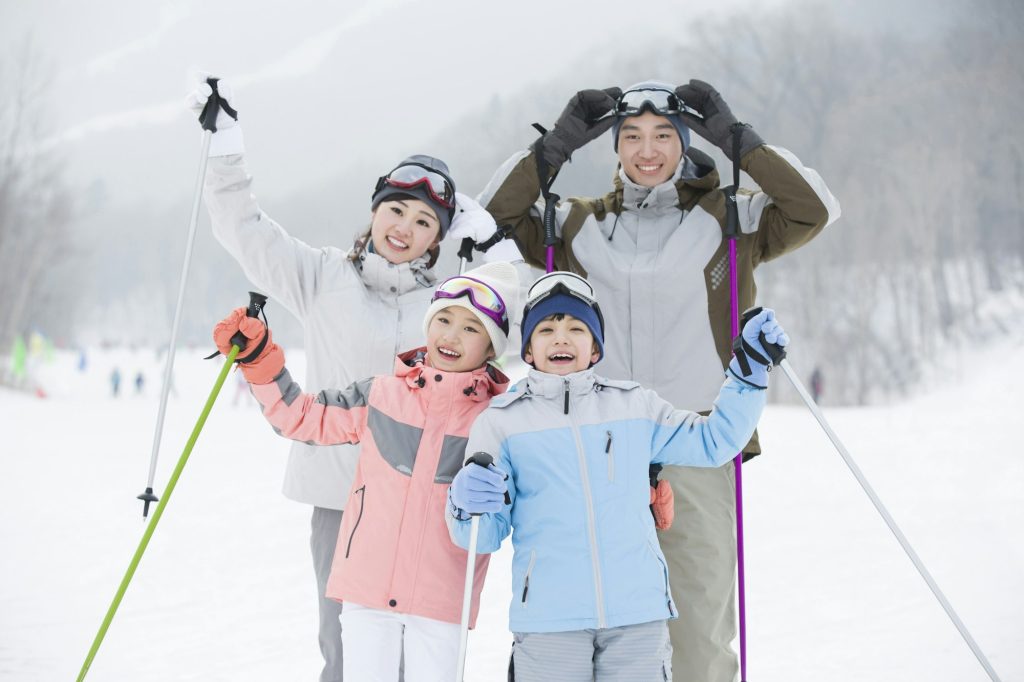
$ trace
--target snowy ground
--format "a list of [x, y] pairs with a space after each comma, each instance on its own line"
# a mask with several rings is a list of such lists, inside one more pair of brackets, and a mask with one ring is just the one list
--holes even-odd
[[[238, 394], [230, 376], [88, 676], [89, 680], [315, 680], [319, 669], [312, 573], [308, 556], [308, 509], [279, 495], [287, 444], [272, 434], [247, 394]], [[137, 495], [146, 487], [160, 365], [151, 352], [93, 352], [87, 373], [75, 372], [75, 358], [61, 355], [40, 373], [49, 397], [42, 399], [0, 388], [0, 680], [74, 680], [144, 529]], [[771, 454], [745, 468], [749, 645], [749, 679], [753, 682], [919, 680], [961, 682], [988, 679], [806, 408], [772, 405], [762, 422], [762, 438]], [[1018, 451], [1020, 341], [963, 360], [957, 377], [923, 397], [888, 408], [826, 410], [827, 416], [1004, 681], [1024, 679], [1024, 591], [1017, 584], [1024, 570], [1024, 460]], [[199, 350], [181, 350], [176, 363], [177, 396], [170, 400], [156, 488], [161, 493], [220, 367], [220, 361], [198, 362]], [[479, 627], [471, 636], [467, 680], [503, 680], [510, 638], [505, 626], [510, 557], [504, 549], [491, 565]], [[121, 398], [111, 399], [106, 377], [115, 362], [126, 376]], [[150, 379], [145, 395], [137, 396], [129, 382], [138, 368]]]

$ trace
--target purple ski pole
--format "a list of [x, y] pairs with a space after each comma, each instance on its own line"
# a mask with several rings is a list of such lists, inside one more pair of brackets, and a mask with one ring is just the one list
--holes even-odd
[[[731, 338], [735, 338], [740, 334], [738, 288], [737, 259], [738, 211], [736, 201], [736, 193], [739, 187], [739, 160], [740, 140], [743, 124], [736, 123], [732, 128], [733, 150], [733, 186], [725, 188], [727, 216], [726, 235], [729, 245], [730, 304], [731, 312]], [[740, 681], [746, 682], [746, 630], [744, 532], [742, 494], [742, 473], [743, 455], [742, 451], [734, 458], [735, 478], [737, 565], [739, 625], [740, 651]]]

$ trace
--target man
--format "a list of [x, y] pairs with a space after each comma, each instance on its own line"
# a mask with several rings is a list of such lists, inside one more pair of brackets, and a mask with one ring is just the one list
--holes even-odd
[[[619, 163], [612, 191], [600, 199], [574, 198], [559, 202], [554, 212], [556, 238], [554, 267], [587, 276], [607, 313], [605, 374], [613, 378], [628, 378], [656, 391], [680, 409], [710, 411], [730, 355], [732, 333], [725, 198], [712, 158], [690, 146], [691, 131], [720, 148], [761, 186], [761, 191], [737, 191], [738, 222], [737, 251], [738, 303], [740, 311], [754, 305], [756, 289], [752, 271], [760, 264], [800, 247], [839, 217], [839, 205], [818, 174], [784, 149], [767, 145], [749, 125], [738, 128], [738, 154], [732, 132], [736, 119], [718, 92], [705, 82], [695, 80], [678, 87], [649, 80], [626, 89], [584, 90], [574, 95], [554, 126], [528, 149], [517, 153], [500, 167], [479, 199], [500, 225], [510, 225], [521, 250], [531, 265], [545, 266], [541, 177], [547, 183], [573, 152], [612, 128]], [[730, 644], [736, 637], [735, 471], [732, 463], [718, 469], [697, 470], [668, 466], [661, 473], [675, 491], [674, 525], [660, 534], [679, 618], [670, 622], [674, 676], [676, 682], [730, 682], [738, 678], [738, 660]], [[760, 453], [756, 435], [743, 450], [749, 456]]]

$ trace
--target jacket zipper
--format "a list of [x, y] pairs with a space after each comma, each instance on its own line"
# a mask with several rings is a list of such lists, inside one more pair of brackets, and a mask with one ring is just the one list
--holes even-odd
[[569, 394], [570, 384], [568, 380], [564, 380], [564, 414], [569, 415], [569, 400], [570, 392]]
[[525, 607], [527, 603], [527, 597], [530, 577], [536, 561], [536, 550], [531, 550], [530, 561], [524, 579], [524, 584], [521, 601], [523, 607]]
[[607, 457], [608, 467], [608, 478], [609, 482], [614, 482], [614, 455], [612, 451], [612, 444], [613, 440], [612, 433], [610, 430], [606, 431], [607, 441], [605, 451]]
[[[607, 628], [604, 608], [602, 583], [596, 529], [596, 523], [593, 498], [590, 485], [586, 459], [578, 426], [574, 418], [570, 416], [570, 421], [574, 436], [579, 463], [583, 490], [587, 508], [588, 534], [591, 547], [592, 568], [595, 585], [595, 593], [598, 623], [598, 628]], [[568, 381], [566, 381], [566, 408], [568, 408]]]
[[360, 509], [355, 523], [349, 537], [346, 549], [345, 558], [348, 558], [350, 553], [352, 543], [354, 536], [362, 517], [365, 504], [365, 483], [363, 486], [355, 490], [353, 494], [358, 493], [360, 494]]

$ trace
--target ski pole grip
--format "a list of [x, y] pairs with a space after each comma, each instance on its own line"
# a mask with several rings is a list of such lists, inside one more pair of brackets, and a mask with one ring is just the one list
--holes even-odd
[[215, 133], [217, 132], [216, 121], [220, 109], [223, 109], [228, 115], [237, 121], [238, 117], [237, 112], [220, 97], [217, 85], [218, 78], [211, 77], [206, 80], [207, 84], [211, 86], [212, 92], [199, 116], [199, 120], [203, 129]]
[[[493, 457], [488, 453], [478, 451], [465, 461], [465, 465], [476, 464], [482, 467], [486, 468], [493, 464]], [[511, 505], [511, 500], [509, 494], [506, 489], [504, 496], [504, 501], [506, 505]], [[508, 477], [506, 473], [505, 477], [506, 481]]]
[[[258, 317], [267, 301], [267, 296], [251, 291], [249, 293], [250, 300], [246, 312], [246, 316], [252, 318]], [[245, 350], [248, 340], [239, 330], [231, 337], [231, 343], [238, 346], [240, 350]]]
[[464, 259], [468, 262], [472, 262], [472, 253], [475, 243], [471, 237], [467, 237], [462, 240], [457, 254], [460, 259]]
[[551, 193], [546, 199], [545, 207], [543, 217], [543, 223], [545, 239], [544, 246], [554, 246], [557, 242], [555, 222], [555, 213], [556, 205], [560, 198], [558, 195]]
[[[763, 332], [759, 332], [758, 340], [768, 354], [774, 366], [778, 364], [787, 357], [787, 353], [784, 347], [777, 344], [768, 342]], [[744, 312], [741, 318], [740, 325], [740, 337], [742, 337], [742, 331], [746, 324], [748, 322], [763, 311], [763, 307], [757, 306], [749, 309]]]

